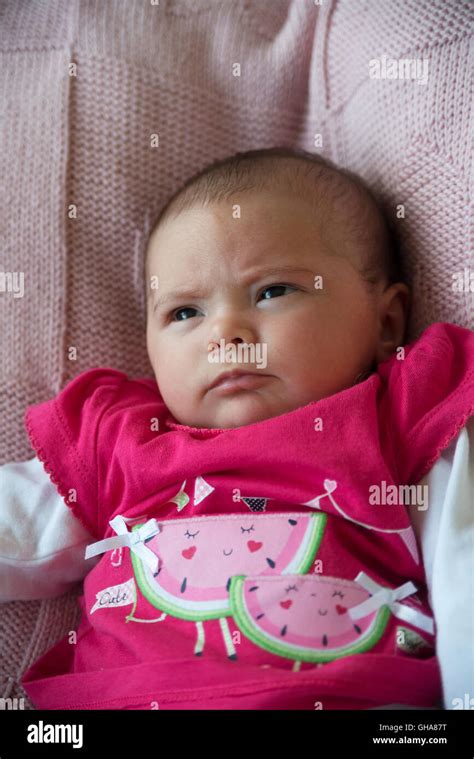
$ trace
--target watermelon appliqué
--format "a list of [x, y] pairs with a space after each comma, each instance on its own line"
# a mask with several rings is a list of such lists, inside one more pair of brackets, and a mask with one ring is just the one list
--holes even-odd
[[281, 577], [249, 576], [233, 576], [229, 592], [233, 618], [243, 633], [258, 646], [276, 655], [308, 662], [327, 662], [337, 658], [365, 651], [373, 647], [383, 634], [390, 616], [390, 609], [385, 605], [354, 623], [348, 613], [348, 609], [361, 603], [370, 597], [369, 593], [357, 583], [342, 579], [312, 574], [303, 576], [296, 575]]
[[[131, 557], [138, 587], [153, 606], [174, 616], [192, 621], [215, 619], [230, 615], [229, 589], [232, 576], [244, 574], [260, 575], [303, 574], [309, 571], [322, 539], [327, 519], [326, 513], [306, 513], [261, 514], [257, 517], [240, 514], [199, 517], [187, 519], [159, 520], [161, 531], [145, 544], [159, 557], [160, 565], [156, 576], [132, 551]], [[132, 530], [138, 529], [141, 525], [135, 525]]]
[[236, 661], [237, 656], [226, 617], [232, 617], [242, 633], [258, 647], [277, 655], [300, 662], [324, 662], [371, 648], [382, 636], [391, 612], [386, 605], [354, 624], [346, 610], [369, 598], [369, 592], [352, 581], [308, 573], [321, 544], [328, 516], [323, 512], [252, 515], [239, 514], [160, 520], [160, 531], [145, 543], [159, 558], [159, 568], [156, 574], [132, 551], [131, 558], [138, 588], [151, 605], [164, 613], [156, 620], [134, 618], [136, 601], [127, 621], [145, 622], [162, 621], [167, 614], [196, 624], [197, 634], [194, 655], [201, 656], [205, 648], [204, 621], [218, 618], [228, 658]]

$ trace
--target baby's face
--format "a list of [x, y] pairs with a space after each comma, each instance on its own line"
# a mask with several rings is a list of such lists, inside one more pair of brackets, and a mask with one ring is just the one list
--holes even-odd
[[[371, 294], [359, 273], [341, 229], [328, 223], [323, 211], [317, 219], [308, 205], [287, 194], [265, 191], [241, 194], [237, 200], [187, 210], [160, 226], [151, 239], [149, 251], [149, 276], [152, 288], [148, 302], [147, 325], [147, 350], [164, 403], [179, 423], [195, 427], [230, 428], [254, 423], [289, 411], [352, 386], [357, 375], [373, 362], [379, 337], [377, 291]], [[221, 373], [237, 369], [255, 374], [246, 384], [210, 387]], [[254, 352], [232, 354], [231, 345], [255, 344]], [[208, 350], [215, 344], [231, 348], [220, 352], [221, 363], [208, 360], [219, 355]], [[233, 218], [233, 203], [240, 203], [240, 218]], [[235, 359], [235, 363], [226, 362], [225, 357]]]

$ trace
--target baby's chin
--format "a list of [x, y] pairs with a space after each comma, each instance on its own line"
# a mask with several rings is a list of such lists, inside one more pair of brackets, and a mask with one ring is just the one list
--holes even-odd
[[232, 429], [257, 423], [286, 413], [306, 404], [296, 402], [292, 404], [287, 400], [286, 402], [274, 399], [270, 400], [249, 391], [239, 393], [234, 396], [219, 400], [209, 412], [202, 415], [197, 422], [181, 422], [193, 427], [215, 429]]

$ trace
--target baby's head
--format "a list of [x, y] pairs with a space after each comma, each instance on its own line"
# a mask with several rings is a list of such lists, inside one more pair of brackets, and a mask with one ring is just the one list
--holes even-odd
[[[292, 410], [348, 388], [403, 344], [409, 304], [409, 290], [402, 280], [397, 249], [382, 211], [361, 179], [317, 156], [287, 147], [240, 153], [211, 165], [194, 176], [170, 199], [158, 218], [148, 242], [145, 272], [147, 291], [147, 350], [162, 398], [177, 422], [194, 427], [231, 428], [254, 423]], [[239, 370], [253, 376], [211, 387], [223, 373]]]

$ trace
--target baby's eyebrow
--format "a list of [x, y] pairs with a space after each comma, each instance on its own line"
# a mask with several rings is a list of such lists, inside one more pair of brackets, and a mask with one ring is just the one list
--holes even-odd
[[[245, 275], [240, 278], [239, 284], [246, 286], [261, 278], [269, 276], [277, 276], [283, 274], [292, 274], [302, 273], [314, 275], [314, 271], [310, 269], [291, 266], [280, 266], [275, 268], [262, 267], [248, 271]], [[194, 288], [188, 286], [184, 287], [178, 287], [168, 292], [161, 295], [157, 295], [153, 309], [154, 311], [158, 307], [164, 307], [168, 303], [183, 299], [184, 300], [191, 298], [201, 298], [206, 296], [207, 292], [199, 292]]]

